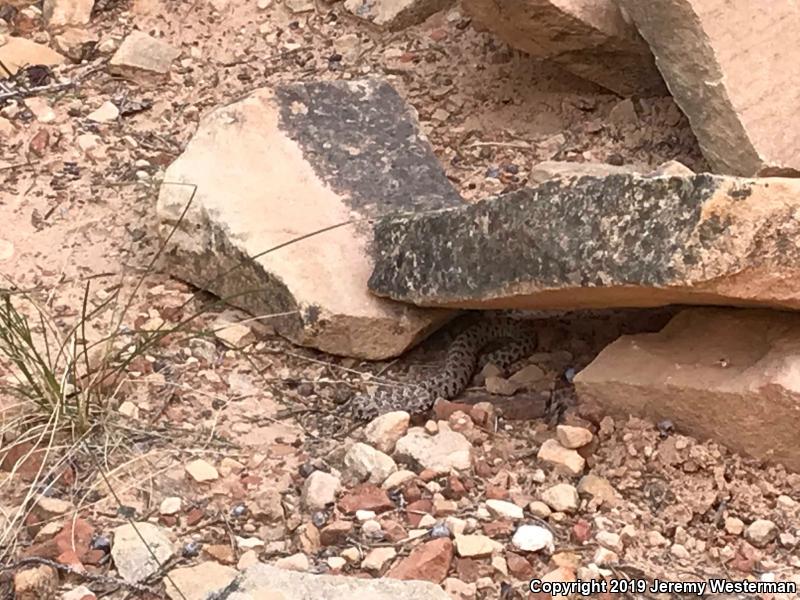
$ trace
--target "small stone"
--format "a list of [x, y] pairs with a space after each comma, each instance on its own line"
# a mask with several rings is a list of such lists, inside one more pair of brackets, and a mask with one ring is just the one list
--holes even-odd
[[647, 533], [647, 542], [649, 546], [654, 547], [658, 547], [667, 545], [670, 541], [666, 538], [658, 531], [653, 530]]
[[362, 523], [361, 530], [364, 535], [378, 537], [378, 535], [382, 533], [382, 529], [381, 524], [377, 521], [373, 519], [368, 519]]
[[50, 123], [56, 120], [56, 114], [45, 98], [36, 97], [26, 99], [25, 104], [39, 123]]
[[507, 577], [509, 573], [506, 559], [501, 556], [497, 555], [492, 557], [491, 563], [493, 570], [500, 574]]
[[771, 521], [763, 519], [757, 519], [748, 526], [744, 533], [745, 539], [758, 548], [762, 548], [774, 540], [778, 534], [778, 529], [775, 523]]
[[505, 518], [518, 520], [523, 518], [523, 509], [513, 503], [501, 500], [491, 499], [486, 501], [486, 507], [493, 516], [497, 518]]
[[182, 501], [180, 497], [173, 496], [163, 499], [159, 507], [159, 513], [162, 515], [174, 515], [178, 513], [181, 509], [182, 505]]
[[225, 566], [213, 561], [207, 561], [194, 566], [178, 568], [171, 570], [165, 579], [166, 593], [171, 600], [188, 600], [215, 597], [231, 583], [237, 576], [237, 571], [231, 567]]
[[477, 593], [477, 587], [475, 583], [467, 583], [455, 577], [451, 577], [446, 579], [443, 584], [444, 592], [453, 600], [475, 600]]
[[623, 544], [619, 535], [608, 531], [599, 531], [595, 537], [597, 541], [600, 545], [615, 551], [616, 552], [621, 553], [623, 549]]
[[369, 571], [374, 571], [378, 572], [382, 570], [385, 565], [397, 555], [396, 549], [389, 547], [379, 547], [373, 549], [366, 555], [361, 564], [361, 567]]
[[534, 384], [539, 382], [544, 379], [545, 375], [544, 372], [538, 365], [532, 364], [524, 367], [512, 375], [509, 380], [519, 386], [518, 389], [531, 388]]
[[229, 348], [238, 349], [243, 348], [251, 344], [255, 341], [255, 337], [250, 327], [241, 323], [227, 323], [224, 321], [216, 321], [214, 329], [214, 336]]
[[137, 405], [130, 401], [125, 401], [119, 406], [118, 410], [119, 414], [129, 419], [137, 420], [139, 416], [139, 409]]
[[679, 544], [673, 544], [670, 549], [670, 554], [675, 557], [679, 559], [685, 560], [690, 558], [690, 555], [687, 549], [683, 545]]
[[119, 576], [129, 583], [135, 583], [145, 579], [159, 570], [161, 565], [174, 555], [175, 551], [172, 543], [164, 530], [148, 522], [129, 523], [118, 527], [114, 530], [111, 554]]
[[618, 503], [619, 497], [616, 491], [607, 479], [601, 477], [590, 473], [583, 477], [580, 481], [577, 487], [579, 494], [589, 495], [597, 500], [602, 504], [613, 507]]
[[302, 501], [306, 508], [311, 511], [322, 510], [335, 502], [337, 494], [341, 488], [341, 483], [338, 477], [323, 471], [318, 470], [311, 473], [306, 479], [303, 488], [301, 496]]
[[229, 565], [234, 563], [234, 554], [233, 550], [229, 544], [210, 544], [208, 545], [204, 545], [202, 549], [205, 554], [216, 561], [223, 564]]
[[585, 428], [566, 425], [558, 425], [556, 429], [557, 440], [562, 446], [568, 449], [575, 449], [580, 448], [590, 443], [593, 439], [593, 435], [591, 431]]
[[376, 516], [376, 512], [369, 510], [357, 510], [355, 514], [356, 519], [362, 522], [374, 519]]
[[323, 528], [320, 532], [320, 543], [325, 546], [336, 545], [343, 543], [351, 532], [353, 528], [353, 522], [342, 520], [336, 520]]
[[537, 455], [538, 460], [553, 465], [557, 471], [568, 475], [575, 476], [579, 475], [583, 472], [585, 465], [585, 460], [576, 450], [564, 448], [556, 439], [549, 439], [543, 443]]
[[361, 558], [360, 552], [357, 548], [353, 547], [349, 547], [341, 552], [341, 556], [349, 563], [353, 563], [358, 562]]
[[348, 514], [354, 514], [357, 510], [362, 509], [371, 510], [377, 513], [381, 513], [394, 508], [394, 505], [385, 491], [371, 484], [363, 484], [354, 488], [347, 493], [343, 495], [339, 502], [339, 509]]
[[435, 435], [438, 431], [438, 426], [437, 422], [432, 420], [428, 420], [424, 425], [424, 429], [427, 433], [431, 435]]
[[549, 517], [552, 511], [548, 505], [541, 501], [533, 501], [528, 505], [528, 510], [536, 517], [543, 519]]
[[568, 513], [576, 511], [579, 505], [579, 498], [577, 490], [572, 485], [561, 483], [553, 486], [549, 488], [542, 493], [542, 500], [555, 511]]
[[307, 556], [302, 553], [297, 553], [290, 556], [279, 559], [275, 562], [275, 566], [282, 569], [293, 571], [304, 572], [309, 570], [310, 566], [310, 562]]
[[63, 515], [74, 510], [74, 505], [68, 501], [56, 498], [45, 496], [41, 496], [36, 503], [37, 511], [45, 520], [54, 518], [58, 516]]
[[744, 522], [742, 520], [735, 517], [726, 517], [724, 526], [727, 532], [732, 535], [740, 535], [743, 533], [745, 526]]
[[798, 506], [798, 502], [786, 495], [779, 495], [776, 500], [776, 505], [777, 507], [788, 511], [793, 509]]
[[551, 553], [554, 551], [554, 538], [549, 529], [536, 525], [522, 525], [517, 530], [512, 538], [512, 544], [517, 548], [526, 552], [535, 552], [544, 549]]
[[404, 411], [394, 411], [382, 415], [373, 420], [365, 427], [364, 432], [365, 437], [370, 444], [382, 452], [387, 453], [393, 452], [396, 442], [407, 433], [410, 420], [410, 414]]
[[236, 566], [239, 571], [243, 571], [256, 564], [260, 562], [258, 557], [258, 553], [254, 550], [248, 550], [242, 554], [239, 559]]
[[468, 470], [471, 465], [471, 458], [472, 446], [465, 436], [460, 433], [452, 431], [445, 424], [439, 428], [438, 434], [430, 435], [421, 428], [416, 427], [409, 430], [407, 435], [398, 440], [395, 451], [395, 457], [414, 460], [424, 468], [429, 469], [439, 474], [449, 474], [451, 470]]
[[626, 98], [614, 105], [609, 113], [609, 121], [620, 127], [627, 126], [635, 126], [638, 121], [638, 117], [633, 102], [630, 98]]
[[90, 589], [83, 585], [80, 585], [66, 592], [61, 596], [61, 600], [97, 600], [95, 594]]
[[516, 579], [525, 581], [531, 579], [533, 575], [533, 566], [524, 557], [512, 552], [508, 552], [506, 555], [506, 560], [509, 572]]
[[344, 458], [344, 463], [346, 470], [360, 482], [366, 480], [370, 483], [381, 484], [388, 476], [397, 471], [397, 466], [394, 460], [386, 454], [366, 444], [360, 442], [353, 445], [348, 451]]
[[87, 115], [88, 119], [95, 122], [102, 123], [114, 121], [119, 117], [120, 113], [118, 108], [110, 101], [105, 101], [99, 108]]
[[605, 566], [615, 564], [619, 562], [619, 557], [617, 553], [605, 547], [598, 547], [593, 556], [593, 562], [599, 566]]
[[329, 568], [333, 571], [338, 571], [344, 568], [347, 564], [347, 560], [341, 557], [337, 556], [327, 558], [326, 562]]
[[455, 537], [455, 548], [458, 555], [462, 557], [471, 558], [479, 558], [491, 555], [495, 549], [495, 544], [492, 539], [487, 536], [478, 534], [472, 534], [468, 535], [460, 535]]
[[142, 75], [154, 75], [165, 76], [169, 71], [172, 63], [181, 52], [169, 44], [140, 31], [134, 30], [125, 38], [120, 46], [108, 63], [109, 71], [114, 74], [135, 78]]
[[91, 15], [94, 4], [94, 0], [44, 0], [42, 8], [42, 15], [45, 22], [49, 27], [61, 27], [69, 25], [84, 25], [90, 22]]
[[522, 385], [518, 383], [498, 376], [488, 376], [485, 380], [485, 386], [487, 391], [492, 394], [507, 396], [511, 396], [515, 394]]
[[398, 470], [385, 479], [381, 486], [382, 488], [387, 490], [399, 487], [408, 481], [412, 480], [417, 477], [415, 472], [407, 470]]
[[47, 598], [54, 598], [58, 585], [58, 576], [56, 572], [52, 567], [45, 565], [40, 565], [32, 567], [23, 568], [14, 573], [14, 592], [13, 597], [18, 600], [37, 600]]
[[185, 466], [186, 471], [196, 482], [201, 483], [218, 479], [219, 475], [215, 467], [203, 459], [196, 459]]

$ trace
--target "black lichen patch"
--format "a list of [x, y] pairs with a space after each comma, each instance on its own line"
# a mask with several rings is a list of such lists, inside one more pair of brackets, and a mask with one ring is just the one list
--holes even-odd
[[[706, 174], [687, 178], [645, 178], [629, 175], [615, 175], [603, 178], [585, 177], [567, 182], [554, 180], [535, 188], [521, 190], [484, 202], [427, 215], [382, 219], [375, 226], [375, 268], [368, 284], [375, 293], [397, 299], [435, 303], [487, 297], [518, 284], [538, 289], [589, 286], [618, 285], [666, 286], [679, 279], [684, 256], [693, 261], [691, 246], [697, 243], [696, 232], [701, 222], [701, 207], [720, 185], [721, 179]], [[704, 225], [709, 238], [727, 226], [718, 220]]]
[[301, 148], [306, 158], [320, 177], [335, 191], [350, 202], [351, 207], [367, 217], [383, 216], [391, 213], [438, 209], [461, 204], [461, 198], [447, 179], [429, 144], [420, 135], [415, 118], [396, 90], [387, 82], [377, 79], [356, 81], [340, 81], [287, 84], [278, 88], [276, 94], [280, 107], [280, 126]]

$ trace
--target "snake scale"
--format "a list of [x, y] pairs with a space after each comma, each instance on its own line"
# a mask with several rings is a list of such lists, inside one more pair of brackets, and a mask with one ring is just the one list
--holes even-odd
[[[502, 369], [507, 369], [513, 363], [530, 354], [536, 349], [537, 337], [533, 322], [505, 317], [493, 317], [480, 320], [460, 333], [448, 350], [443, 367], [438, 374], [422, 382], [384, 389], [380, 389], [373, 394], [365, 394], [354, 397], [348, 404], [347, 409], [355, 420], [368, 421], [388, 412], [401, 410], [414, 414], [426, 413], [432, 408], [437, 398], [452, 399], [465, 389], [478, 369], [487, 363], [491, 363]], [[482, 351], [488, 346], [498, 342], [504, 342], [498, 350], [482, 355]]]

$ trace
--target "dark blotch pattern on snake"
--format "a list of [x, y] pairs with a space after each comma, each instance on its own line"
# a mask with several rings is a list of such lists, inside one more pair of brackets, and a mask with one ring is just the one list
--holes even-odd
[[[461, 393], [469, 384], [476, 371], [487, 363], [491, 363], [502, 369], [507, 369], [513, 363], [530, 354], [536, 349], [537, 339], [534, 322], [509, 318], [486, 318], [472, 325], [459, 335], [449, 348], [442, 371], [438, 374], [420, 383], [410, 383], [404, 386], [379, 389], [374, 395], [360, 395], [351, 400], [346, 409], [358, 421], [368, 421], [388, 412], [402, 410], [414, 414], [426, 413], [432, 408], [437, 398], [452, 399]], [[482, 349], [497, 342], [507, 342], [498, 350], [481, 356]]]

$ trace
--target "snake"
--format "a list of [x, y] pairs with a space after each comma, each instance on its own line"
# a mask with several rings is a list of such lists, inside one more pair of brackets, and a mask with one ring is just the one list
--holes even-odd
[[[412, 415], [427, 414], [439, 397], [450, 401], [466, 389], [476, 372], [489, 362], [504, 371], [517, 361], [529, 355], [536, 349], [538, 336], [533, 321], [508, 317], [484, 317], [461, 332], [449, 347], [441, 370], [435, 375], [420, 382], [408, 383], [388, 388], [380, 388], [374, 392], [357, 395], [346, 404], [345, 409], [355, 421], [370, 421], [388, 412], [405, 411]], [[499, 348], [489, 353], [483, 353], [484, 349], [497, 343], [503, 343]]]

